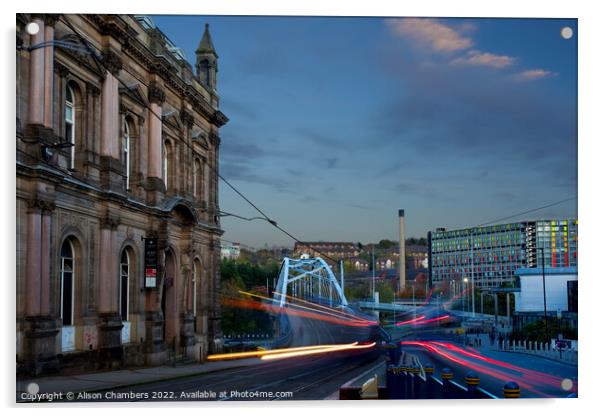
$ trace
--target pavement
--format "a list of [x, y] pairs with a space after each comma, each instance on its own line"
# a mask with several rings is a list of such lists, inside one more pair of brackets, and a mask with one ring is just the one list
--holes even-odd
[[235, 368], [252, 366], [264, 363], [257, 358], [219, 361], [177, 366], [162, 366], [98, 372], [66, 376], [53, 376], [24, 379], [18, 379], [16, 384], [17, 394], [17, 400], [21, 400], [21, 395], [28, 391], [28, 387], [33, 383], [39, 387], [35, 390], [40, 393], [67, 392], [89, 392], [109, 390], [130, 386], [194, 376]]
[[477, 350], [482, 351], [502, 352], [517, 354], [521, 354], [536, 357], [542, 359], [564, 364], [571, 366], [577, 367], [579, 364], [551, 356], [546, 356], [538, 354], [534, 352], [528, 351], [518, 351], [500, 350], [497, 345], [497, 340], [492, 343], [489, 338], [488, 334], [481, 334], [478, 336], [480, 343], [478, 346], [475, 342], [476, 334], [469, 334], [468, 339], [470, 343], [468, 345]]

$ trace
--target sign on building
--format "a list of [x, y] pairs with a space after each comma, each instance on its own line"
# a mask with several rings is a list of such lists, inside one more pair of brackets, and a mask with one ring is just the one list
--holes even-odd
[[145, 288], [156, 288], [157, 270], [157, 238], [145, 238], [145, 249], [144, 254], [145, 262]]

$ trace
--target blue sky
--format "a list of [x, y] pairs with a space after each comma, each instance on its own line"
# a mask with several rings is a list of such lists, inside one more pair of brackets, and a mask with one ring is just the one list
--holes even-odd
[[[209, 23], [219, 60], [218, 85], [222, 110], [231, 120], [221, 131], [220, 172], [282, 226], [302, 240], [377, 241], [382, 238], [398, 239], [397, 209], [405, 208], [407, 235], [420, 237], [437, 227], [455, 228], [479, 224], [577, 195], [577, 21], [573, 19], [456, 19], [182, 16], [152, 16], [159, 28], [177, 45], [183, 48], [191, 64], [205, 24]], [[262, 221], [247, 222], [223, 217], [224, 238], [257, 247], [275, 244], [292, 245], [292, 240]], [[220, 209], [246, 216], [256, 216], [256, 212], [222, 183], [220, 187]], [[524, 216], [519, 219], [578, 215], [575, 200]], [[573, 38], [563, 39], [560, 30], [567, 26], [573, 29]]]

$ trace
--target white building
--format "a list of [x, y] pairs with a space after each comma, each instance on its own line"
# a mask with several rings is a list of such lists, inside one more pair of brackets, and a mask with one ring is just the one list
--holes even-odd
[[[570, 282], [578, 280], [577, 267], [566, 267], [564, 268], [555, 268], [545, 269], [546, 299], [546, 308], [549, 313], [555, 313], [559, 310], [563, 313], [571, 310], [569, 302], [569, 291], [571, 286]], [[520, 281], [520, 292], [516, 292], [516, 297], [515, 308], [516, 312], [544, 312], [543, 275], [543, 268], [520, 268], [515, 272]]]
[[235, 259], [237, 259], [240, 255], [240, 243], [236, 243], [222, 242], [221, 247], [221, 259], [225, 258], [230, 260]]

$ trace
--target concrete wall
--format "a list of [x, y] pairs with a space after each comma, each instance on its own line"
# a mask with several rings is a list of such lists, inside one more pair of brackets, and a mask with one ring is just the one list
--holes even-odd
[[[527, 275], [519, 276], [520, 280], [521, 291], [516, 294], [516, 312], [536, 312], [544, 310], [543, 293], [543, 279], [541, 274], [535, 274], [533, 275]], [[546, 273], [546, 301], [547, 311], [552, 312], [557, 310], [568, 311], [568, 304], [567, 281], [577, 281], [577, 274], [551, 274]]]

